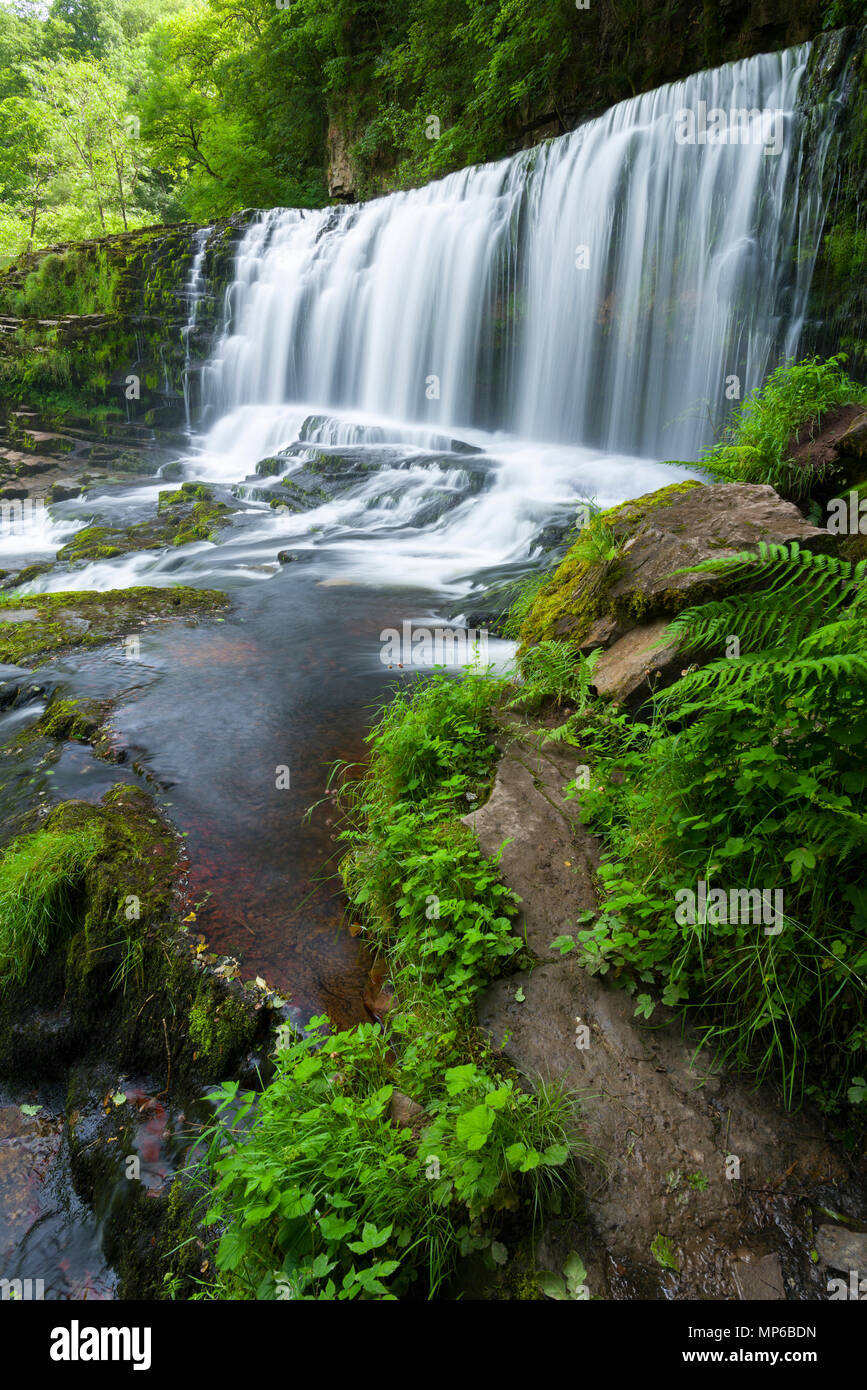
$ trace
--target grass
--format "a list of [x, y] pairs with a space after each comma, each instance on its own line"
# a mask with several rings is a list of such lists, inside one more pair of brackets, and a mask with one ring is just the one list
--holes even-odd
[[784, 496], [796, 501], [804, 499], [828, 477], [829, 467], [807, 467], [791, 458], [791, 444], [800, 444], [816, 436], [827, 414], [844, 405], [867, 403], [867, 388], [849, 378], [844, 369], [846, 354], [839, 354], [823, 361], [814, 356], [781, 365], [768, 377], [763, 386], [736, 408], [723, 440], [708, 451], [702, 464], [718, 477], [745, 483], [769, 484]]
[[0, 862], [0, 988], [12, 982], [23, 984], [37, 960], [48, 952], [56, 941], [75, 929], [78, 894], [88, 868], [103, 846], [103, 838], [96, 831], [78, 832], [40, 831], [21, 838], [7, 847]]

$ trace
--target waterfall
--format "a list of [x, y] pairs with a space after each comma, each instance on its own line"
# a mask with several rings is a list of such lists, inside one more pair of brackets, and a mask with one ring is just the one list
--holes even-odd
[[204, 227], [196, 231], [193, 244], [193, 256], [184, 293], [188, 308], [187, 324], [182, 330], [182, 336], [185, 352], [185, 359], [183, 373], [183, 393], [187, 432], [191, 434], [191, 397], [192, 351], [191, 340], [196, 328], [200, 301], [205, 288], [202, 267], [207, 248], [207, 244], [212, 228]]
[[274, 210], [257, 216], [240, 245], [225, 327], [203, 379], [203, 397], [217, 448], [251, 453], [287, 442], [295, 402], [385, 426], [388, 439], [407, 424], [443, 434], [483, 428], [542, 443], [583, 446], [650, 458], [696, 459], [735, 400], [746, 395], [779, 360], [797, 351], [812, 267], [808, 236], [821, 211], [798, 196], [803, 139], [797, 101], [809, 50], [807, 45], [726, 65], [621, 103], [572, 133], [498, 163], [463, 170], [428, 186], [353, 206], [310, 211]]

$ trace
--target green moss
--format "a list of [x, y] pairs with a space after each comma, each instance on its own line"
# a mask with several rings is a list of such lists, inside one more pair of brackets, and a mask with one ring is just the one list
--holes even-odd
[[[528, 611], [520, 632], [522, 648], [555, 638], [566, 637], [578, 644], [596, 620], [614, 609], [609, 592], [622, 573], [622, 567], [616, 560], [606, 565], [592, 565], [585, 559], [580, 538], [567, 554], [548, 582], [540, 589]], [[621, 542], [634, 534], [655, 510], [670, 505], [676, 498], [702, 484], [696, 480], [687, 480], [628, 501], [599, 514], [599, 521], [611, 530], [616, 540]], [[641, 622], [651, 609], [638, 592], [630, 594], [617, 605], [618, 614]], [[660, 600], [655, 600], [654, 609], [660, 608]]]
[[210, 489], [201, 484], [187, 483], [178, 491], [160, 492], [157, 516], [151, 520], [122, 529], [99, 526], [86, 527], [58, 551], [58, 559], [67, 562], [100, 560], [135, 551], [161, 549], [213, 538], [219, 528], [230, 520], [233, 510], [224, 503], [216, 502]]
[[105, 702], [72, 698], [54, 700], [39, 720], [28, 732], [28, 736], [41, 735], [60, 740], [65, 739], [90, 743], [98, 736], [109, 705]]
[[249, 1008], [229, 993], [216, 997], [209, 981], [203, 981], [189, 1014], [189, 1038], [193, 1048], [193, 1060], [201, 1074], [214, 1081], [221, 1079], [226, 1075], [232, 1060], [251, 1045], [254, 1032]]
[[[167, 588], [136, 587], [128, 589], [93, 592], [64, 591], [58, 593], [0, 597], [0, 663], [40, 665], [61, 651], [99, 646], [159, 621], [189, 613], [212, 612], [228, 606], [227, 596], [219, 591], [178, 586]], [[5, 615], [24, 610], [29, 615], [25, 621], [4, 620]]]

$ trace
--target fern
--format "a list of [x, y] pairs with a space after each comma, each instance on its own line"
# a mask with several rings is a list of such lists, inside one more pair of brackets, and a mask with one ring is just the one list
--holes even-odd
[[[593, 786], [582, 792], [582, 811], [609, 836], [608, 896], [595, 926], [577, 934], [590, 968], [627, 968], [642, 981], [659, 980], [668, 1003], [686, 999], [702, 1011], [705, 1041], [761, 1078], [777, 1066], [787, 1101], [794, 1102], [804, 1084], [807, 1057], [822, 1079], [831, 1106], [844, 1091], [867, 1039], [863, 1008], [867, 970], [867, 896], [862, 889], [867, 827], [867, 565], [807, 551], [792, 543], [709, 560], [680, 573], [714, 573], [724, 581], [724, 596], [683, 612], [670, 624], [662, 641], [676, 641], [683, 651], [711, 652], [736, 634], [740, 652], [692, 669], [654, 700], [654, 725], [642, 725], [645, 746], [622, 739], [612, 755], [603, 747]], [[779, 889], [785, 893], [784, 930], [766, 938], [752, 926], [732, 925], [682, 930], [673, 924], [672, 897], [701, 878], [723, 887]]]

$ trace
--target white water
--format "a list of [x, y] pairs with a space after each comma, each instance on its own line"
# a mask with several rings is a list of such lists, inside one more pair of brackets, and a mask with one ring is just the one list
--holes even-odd
[[[354, 207], [308, 212], [274, 210], [250, 228], [240, 250], [230, 327], [207, 374], [205, 393], [215, 413], [301, 401], [456, 430], [492, 424], [528, 439], [595, 445], [650, 456], [693, 458], [709, 436], [707, 406], [719, 418], [727, 375], [740, 374], [744, 394], [759, 383], [769, 366], [796, 348], [812, 265], [804, 258], [791, 285], [784, 256], [803, 213], [796, 196], [801, 137], [793, 112], [808, 50], [804, 48], [745, 60], [622, 103], [565, 137], [497, 164], [467, 169], [422, 189]], [[754, 128], [750, 144], [684, 145], [676, 143], [676, 112], [706, 107], [781, 110], [781, 152], [769, 155]], [[507, 340], [495, 359], [491, 329], [499, 323]], [[578, 246], [587, 246], [588, 269], [576, 266]], [[510, 323], [502, 316], [518, 300]]]
[[[742, 398], [781, 360], [796, 353], [812, 269], [808, 235], [822, 215], [818, 203], [798, 201], [802, 138], [795, 107], [809, 49], [804, 47], [735, 63], [622, 103], [572, 134], [498, 163], [465, 170], [427, 187], [353, 207], [307, 211], [273, 209], [253, 221], [239, 246], [235, 281], [227, 295], [226, 326], [202, 378], [203, 412], [186, 475], [237, 487], [248, 506], [256, 462], [295, 444], [282, 472], [297, 471], [311, 445], [366, 447], [379, 468], [334, 501], [299, 516], [252, 502], [253, 515], [218, 545], [186, 548], [187, 568], [219, 577], [230, 571], [263, 579], [281, 546], [327, 552], [331, 568], [358, 582], [468, 592], [473, 575], [525, 559], [546, 520], [568, 518], [579, 499], [593, 495], [605, 506], [688, 475], [660, 465], [662, 459], [696, 460], [730, 407], [725, 388], [737, 376]], [[701, 107], [746, 109], [783, 113], [772, 127], [753, 120], [748, 143], [678, 144], [677, 112]], [[178, 557], [146, 554], [90, 567], [81, 577], [101, 588], [122, 582], [172, 582]], [[203, 237], [189, 275], [193, 305], [200, 289]], [[473, 467], [488, 470], [481, 491], [470, 487]], [[436, 499], [458, 504], [426, 520]], [[482, 450], [467, 459], [456, 440]], [[779, 152], [768, 152], [771, 128]], [[804, 244], [792, 267], [791, 247]]]

